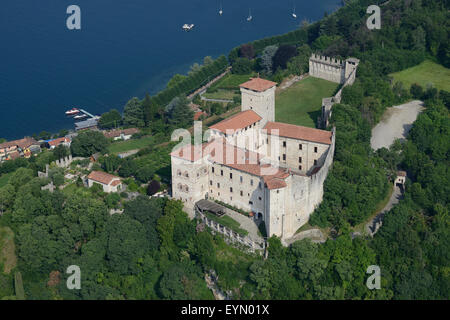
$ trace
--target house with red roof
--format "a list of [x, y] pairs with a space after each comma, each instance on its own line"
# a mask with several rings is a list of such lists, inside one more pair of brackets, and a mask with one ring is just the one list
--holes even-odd
[[72, 140], [68, 137], [62, 137], [60, 138], [59, 138], [47, 141], [48, 147], [51, 149], [55, 149], [57, 146], [62, 145], [68, 148], [70, 148], [70, 147]]
[[0, 162], [6, 160], [13, 160], [22, 157], [28, 158], [32, 156], [31, 155], [39, 153], [41, 151], [39, 143], [34, 139], [30, 137], [24, 137], [26, 138], [5, 142], [0, 144]]
[[275, 121], [275, 97], [276, 83], [257, 77], [240, 85], [242, 106], [240, 112], [209, 127], [209, 135], [208, 142], [193, 145], [189, 144], [175, 149], [171, 154], [172, 176], [172, 198], [182, 200], [187, 208], [195, 208], [195, 204], [202, 199], [214, 199], [246, 212], [252, 212], [257, 219], [261, 219], [265, 224], [268, 236], [275, 235], [284, 240], [292, 237], [301, 226], [308, 222], [310, 215], [323, 199], [323, 184], [332, 165], [335, 145], [335, 130], [329, 131], [283, 123]]
[[111, 174], [105, 173], [107, 172], [97, 171], [93, 171], [88, 175], [87, 180], [88, 186], [91, 187], [95, 184], [98, 184], [102, 186], [104, 192], [108, 193], [115, 192], [119, 192], [123, 190], [123, 186], [121, 178]]

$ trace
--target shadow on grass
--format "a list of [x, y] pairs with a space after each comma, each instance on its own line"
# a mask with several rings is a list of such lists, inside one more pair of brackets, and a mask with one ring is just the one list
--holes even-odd
[[308, 112], [308, 114], [310, 118], [313, 122], [316, 128], [317, 128], [317, 122], [320, 115], [321, 117], [321, 110], [315, 110], [317, 111], [312, 111]]

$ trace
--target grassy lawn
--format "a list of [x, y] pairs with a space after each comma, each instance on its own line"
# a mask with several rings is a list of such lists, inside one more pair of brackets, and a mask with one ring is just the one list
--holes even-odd
[[147, 165], [154, 169], [156, 174], [157, 174], [166, 180], [171, 180], [171, 163], [170, 154], [172, 150], [177, 143], [172, 141], [172, 143], [162, 146], [155, 147], [150, 153], [137, 158], [136, 157], [136, 161], [139, 167], [147, 166]]
[[239, 97], [239, 94], [234, 91], [235, 90], [218, 89], [218, 91], [217, 92], [209, 93], [207, 92], [202, 96], [208, 99], [214, 99], [229, 100], [233, 100], [234, 97]]
[[317, 119], [321, 112], [322, 98], [331, 97], [335, 92], [339, 85], [339, 84], [316, 78], [310, 77], [296, 83], [289, 88], [279, 93], [276, 97], [276, 121], [315, 128], [316, 126]]
[[16, 266], [17, 262], [17, 258], [15, 254], [14, 234], [12, 230], [8, 227], [0, 227], [0, 266], [4, 266], [2, 271], [6, 274], [9, 274], [12, 269]]
[[404, 70], [396, 73], [390, 74], [396, 82], [401, 82], [408, 88], [414, 83], [418, 84], [425, 88], [430, 83], [439, 90], [443, 90], [450, 91], [450, 69], [448, 69], [443, 66], [428, 60], [418, 65]]
[[[220, 99], [231, 100], [235, 97], [239, 97], [240, 95], [239, 89], [240, 91], [239, 85], [247, 81], [252, 77], [256, 76], [256, 74], [249, 74], [241, 75], [229, 73], [210, 87], [210, 88], [203, 96], [209, 99]], [[210, 90], [218, 90], [215, 92], [210, 92]]]
[[12, 174], [13, 173], [9, 173], [1, 175], [0, 176], [0, 188], [4, 186], [8, 183], [9, 179]]
[[240, 223], [230, 217], [226, 215], [219, 217], [215, 215], [205, 211], [205, 215], [210, 219], [230, 229], [243, 236], [244, 236], [248, 235], [248, 231], [241, 228], [240, 227]]
[[252, 77], [256, 76], [257, 75], [253, 73], [251, 74], [246, 74], [242, 75], [229, 73], [221, 79], [211, 86], [211, 89], [222, 89], [235, 90], [239, 90], [239, 85], [247, 81]]
[[154, 143], [154, 137], [150, 136], [145, 136], [138, 139], [133, 139], [125, 141], [120, 141], [114, 142], [110, 145], [108, 149], [110, 153], [114, 154], [128, 151], [137, 149], [141, 149], [150, 145]]

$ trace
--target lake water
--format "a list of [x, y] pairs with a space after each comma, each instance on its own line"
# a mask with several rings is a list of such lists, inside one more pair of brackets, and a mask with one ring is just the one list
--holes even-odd
[[[332, 12], [340, 6], [341, 0], [222, 0], [168, 0], [164, 1], [148, 0], [38, 0], [1, 0], [0, 8], [0, 137], [11, 139], [45, 131], [56, 132], [63, 128], [73, 128], [73, 120], [64, 117], [64, 111], [70, 107], [81, 107], [94, 114], [100, 114], [112, 108], [122, 109], [127, 100], [134, 96], [142, 98], [147, 91], [153, 94], [164, 88], [168, 80], [176, 73], [186, 73], [194, 62], [201, 62], [204, 56], [217, 56], [228, 53], [235, 46], [253, 40], [294, 30], [304, 18], [314, 21], [320, 19], [325, 11]], [[71, 31], [66, 28], [66, 8], [74, 3], [81, 8], [82, 30]], [[180, 27], [185, 23], [195, 23], [195, 30], [185, 33]], [[250, 7], [253, 19], [250, 23], [246, 21]], [[291, 15], [295, 5], [298, 18], [294, 19]], [[218, 11], [222, 2], [223, 15], [219, 16]]]

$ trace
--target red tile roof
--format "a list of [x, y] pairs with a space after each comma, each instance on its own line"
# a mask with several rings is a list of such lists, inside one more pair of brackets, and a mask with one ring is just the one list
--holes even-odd
[[100, 183], [107, 185], [108, 185], [115, 179], [120, 179], [119, 177], [109, 174], [105, 172], [97, 171], [93, 171], [88, 175], [88, 179], [93, 180]]
[[194, 116], [194, 121], [197, 121], [203, 114], [206, 118], [207, 114], [207, 113], [202, 111], [199, 111], [195, 113]]
[[257, 176], [262, 177], [264, 181], [269, 189], [276, 189], [286, 187], [287, 185], [284, 180], [290, 175], [287, 171], [279, 168], [273, 167], [267, 164], [261, 164], [260, 161], [263, 157], [262, 155], [224, 143], [215, 139], [208, 147], [211, 154], [211, 160], [216, 163], [244, 172]]
[[254, 91], [263, 92], [277, 85], [277, 84], [278, 83], [267, 80], [260, 78], [252, 78], [252, 79], [240, 85], [241, 88], [249, 89]]
[[71, 139], [70, 138], [62, 137], [63, 138], [58, 138], [50, 141], [47, 143], [51, 146], [57, 146], [62, 143], [66, 142], [67, 143], [71, 142]]
[[246, 110], [239, 113], [233, 116], [211, 126], [210, 125], [210, 129], [218, 130], [224, 133], [228, 130], [232, 130], [233, 131], [241, 129], [254, 124], [262, 119], [257, 113], [252, 110]]
[[10, 160], [14, 160], [18, 158], [20, 158], [20, 153], [17, 151], [15, 151], [9, 154], [9, 158]]
[[302, 140], [326, 144], [330, 145], [332, 141], [332, 132], [323, 130], [294, 125], [277, 122], [268, 122], [265, 127], [267, 134], [276, 134], [276, 130], [278, 130], [278, 135], [282, 137], [293, 138], [293, 139]]
[[208, 143], [204, 143], [201, 147], [197, 148], [191, 145], [187, 145], [171, 153], [172, 156], [191, 161], [196, 161], [209, 155], [211, 161], [231, 168], [257, 176], [262, 177], [264, 181], [269, 189], [275, 189], [282, 188], [287, 186], [284, 180], [290, 175], [286, 170], [273, 167], [267, 164], [261, 164], [260, 161], [262, 157], [260, 154], [239, 148], [229, 144], [223, 143], [222, 139], [217, 139]]
[[9, 148], [13, 146], [16, 146], [22, 149], [25, 149], [31, 146], [32, 145], [39, 145], [39, 143], [34, 139], [30, 137], [25, 137], [25, 138], [2, 143], [0, 144], [0, 148]]
[[407, 175], [406, 171], [398, 171], [397, 174], [399, 176], [406, 177]]
[[122, 181], [120, 180], [116, 180], [112, 182], [111, 185], [112, 186], [116, 186], [122, 183]]

